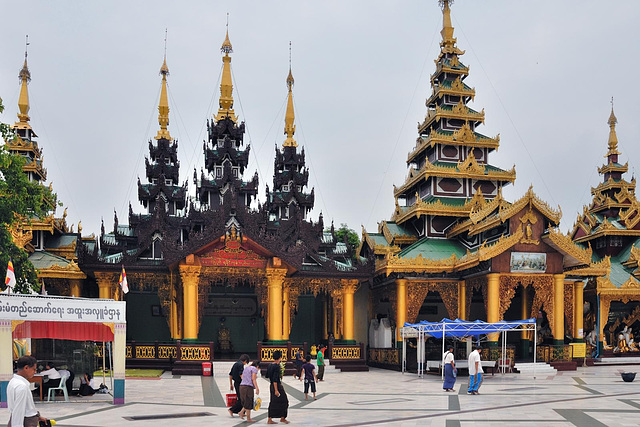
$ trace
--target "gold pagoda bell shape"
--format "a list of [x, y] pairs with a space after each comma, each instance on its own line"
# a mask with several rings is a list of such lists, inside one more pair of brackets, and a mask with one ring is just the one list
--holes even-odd
[[214, 120], [218, 121], [228, 117], [234, 122], [237, 123], [237, 119], [233, 107], [234, 102], [233, 97], [233, 88], [231, 70], [230, 68], [231, 58], [229, 54], [233, 52], [227, 29], [226, 36], [221, 48], [221, 53], [223, 53], [223, 67], [220, 90], [219, 110]]
[[284, 132], [287, 137], [283, 144], [283, 147], [297, 147], [297, 143], [294, 137], [295, 129], [296, 127], [294, 123], [295, 117], [293, 103], [292, 88], [294, 84], [294, 79], [292, 75], [291, 67], [290, 67], [288, 76], [286, 81], [288, 88], [288, 99], [286, 112], [285, 117], [285, 125]]
[[169, 120], [169, 110], [167, 91], [167, 77], [170, 73], [166, 63], [166, 55], [165, 55], [162, 66], [160, 70], [160, 75], [162, 75], [162, 82], [161, 91], [158, 109], [159, 113], [158, 120], [160, 127], [155, 138], [156, 140], [165, 139], [171, 141], [172, 139], [168, 130]]
[[615, 127], [617, 123], [617, 119], [614, 113], [613, 106], [613, 99], [612, 104], [611, 114], [608, 120], [608, 123], [610, 127], [610, 132], [608, 142], [608, 151], [606, 157], [613, 155], [620, 155], [620, 153], [617, 149], [618, 143]]

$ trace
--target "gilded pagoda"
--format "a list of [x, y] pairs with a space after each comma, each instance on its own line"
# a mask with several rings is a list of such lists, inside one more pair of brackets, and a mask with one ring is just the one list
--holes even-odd
[[[45, 291], [67, 295], [80, 296], [82, 292], [83, 281], [87, 277], [78, 264], [78, 250], [84, 243], [93, 244], [92, 236], [87, 237], [84, 241], [81, 236], [82, 226], [78, 223], [78, 231], [74, 232], [72, 224], [69, 228], [66, 221], [67, 213], [66, 207], [61, 218], [55, 218], [57, 200], [48, 200], [48, 213], [42, 217], [22, 218], [11, 230], [14, 243], [29, 253], [28, 259], [36, 269], [39, 283], [34, 285], [44, 286]], [[11, 126], [15, 136], [7, 141], [5, 147], [11, 153], [22, 156], [26, 161], [23, 170], [29, 180], [43, 186], [47, 178], [47, 172], [44, 166], [42, 151], [38, 144], [37, 135], [31, 126], [29, 113], [30, 109], [28, 86], [31, 80], [26, 51], [23, 67], [18, 74], [21, 86], [18, 101], [18, 121]], [[50, 191], [53, 185], [49, 183]]]
[[[491, 154], [500, 144], [499, 135], [491, 138], [478, 130], [485, 121], [485, 112], [474, 109], [469, 105], [476, 97], [476, 90], [467, 84], [470, 68], [462, 62], [463, 51], [457, 47], [451, 20], [450, 0], [441, 2], [443, 18], [439, 56], [435, 60], [436, 68], [430, 79], [432, 92], [426, 99], [427, 114], [418, 127], [418, 137], [407, 158], [408, 174], [404, 183], [394, 188], [395, 208], [390, 220], [380, 222], [377, 232], [368, 232], [363, 228], [360, 256], [375, 256], [375, 272], [371, 283], [373, 318], [389, 318], [397, 331], [396, 339], [400, 341], [399, 329], [405, 323], [423, 320], [438, 321], [445, 317], [472, 320], [481, 319], [491, 322], [539, 317], [542, 338], [553, 344], [582, 339], [582, 291], [586, 275], [606, 271], [592, 264], [592, 250], [575, 244], [557, 230], [561, 216], [560, 208], [555, 209], [539, 198], [531, 188], [517, 201], [509, 202], [502, 196], [502, 188], [516, 180], [515, 168], [503, 169], [489, 163]], [[530, 334], [522, 334], [522, 356], [528, 354]], [[489, 344], [497, 345], [497, 336], [489, 336]]]
[[603, 181], [590, 191], [593, 197], [590, 204], [584, 207], [571, 232], [573, 241], [585, 247], [593, 248], [593, 261], [607, 264], [609, 268], [606, 274], [589, 280], [585, 289], [585, 299], [588, 304], [588, 311], [585, 318], [589, 341], [593, 346], [599, 341], [599, 354], [636, 352], [640, 351], [633, 337], [633, 331], [639, 333], [638, 324], [640, 317], [640, 231], [640, 204], [635, 195], [636, 180], [632, 178], [629, 182], [623, 177], [628, 171], [628, 163], [623, 164], [619, 163], [620, 154], [616, 129], [617, 119], [612, 108], [608, 123], [610, 129], [605, 164], [598, 168], [598, 173], [603, 176]]

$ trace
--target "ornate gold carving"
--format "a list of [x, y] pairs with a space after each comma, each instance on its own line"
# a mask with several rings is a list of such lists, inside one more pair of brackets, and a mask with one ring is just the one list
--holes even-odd
[[151, 345], [136, 345], [135, 350], [135, 358], [150, 359], [154, 359], [155, 357], [155, 346]]
[[14, 244], [19, 248], [24, 248], [27, 244], [31, 242], [33, 235], [31, 231], [24, 231], [17, 223], [9, 228]]
[[573, 333], [574, 317], [574, 283], [565, 283], [564, 296], [564, 304], [565, 318], [568, 325], [570, 331]]
[[274, 361], [273, 354], [276, 350], [280, 350], [282, 354], [283, 361], [287, 361], [288, 354], [287, 347], [262, 347], [260, 354], [260, 361]]
[[536, 318], [538, 313], [543, 307], [549, 321], [549, 326], [552, 331], [554, 330], [553, 301], [553, 277], [548, 275], [538, 275], [532, 285], [535, 291], [532, 305], [531, 316]]
[[382, 364], [399, 365], [400, 361], [399, 351], [397, 349], [389, 348], [379, 348], [373, 349], [369, 348], [369, 361], [375, 363]]
[[360, 346], [342, 346], [334, 345], [332, 348], [331, 359], [360, 359], [361, 357], [360, 350]]
[[409, 281], [407, 284], [407, 314], [406, 321], [410, 323], [415, 323], [420, 310], [429, 291], [429, 284], [421, 282], [413, 282]]
[[207, 361], [211, 360], [210, 348], [201, 346], [186, 346], [182, 345], [180, 349], [180, 355], [181, 360], [198, 361]]
[[175, 345], [162, 345], [158, 346], [158, 358], [161, 359], [168, 359], [172, 358], [175, 359], [177, 354], [177, 351]]
[[466, 159], [464, 161], [457, 164], [457, 167], [460, 172], [465, 172], [471, 174], [485, 174], [485, 166], [478, 163], [473, 153], [473, 149], [470, 149]]

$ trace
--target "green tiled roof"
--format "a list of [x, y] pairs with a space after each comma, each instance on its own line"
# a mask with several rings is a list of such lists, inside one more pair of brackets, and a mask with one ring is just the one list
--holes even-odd
[[468, 199], [466, 198], [441, 197], [431, 196], [424, 197], [423, 200], [426, 203], [433, 203], [438, 201], [439, 199], [441, 203], [446, 205], [453, 206], [462, 206], [466, 203]]
[[396, 222], [391, 222], [387, 221], [386, 223], [387, 227], [391, 233], [391, 234], [395, 235], [404, 236], [413, 236], [416, 234], [409, 231], [404, 227], [395, 223]]
[[460, 243], [446, 239], [439, 239], [427, 238], [425, 237], [402, 250], [398, 255], [400, 258], [414, 258], [421, 254], [423, 258], [432, 259], [445, 259], [450, 258], [453, 253], [459, 258], [467, 254], [467, 249]]
[[376, 246], [388, 246], [388, 243], [383, 234], [373, 233], [368, 233], [369, 238], [371, 238]]
[[66, 267], [70, 262], [66, 259], [62, 257], [55, 255], [45, 251], [37, 251], [29, 255], [29, 260], [37, 270], [43, 269], [47, 269], [55, 265], [62, 267]]

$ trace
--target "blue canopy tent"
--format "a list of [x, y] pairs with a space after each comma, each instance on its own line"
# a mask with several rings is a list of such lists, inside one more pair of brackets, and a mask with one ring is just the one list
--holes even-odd
[[452, 320], [446, 318], [439, 322], [432, 322], [424, 321], [417, 323], [405, 323], [401, 331], [401, 335], [403, 339], [403, 357], [402, 372], [405, 372], [406, 362], [406, 347], [405, 342], [407, 338], [417, 338], [417, 349], [418, 375], [423, 375], [424, 371], [424, 341], [428, 335], [437, 339], [442, 339], [442, 353], [444, 354], [446, 337], [452, 337], [461, 339], [469, 337], [476, 337], [492, 333], [502, 333], [502, 361], [501, 365], [504, 373], [506, 354], [506, 332], [513, 330], [534, 330], [534, 365], [536, 361], [536, 349], [537, 345], [536, 322], [535, 318], [513, 321], [501, 321], [493, 323], [488, 323], [480, 320], [472, 321], [466, 321], [459, 319]]

